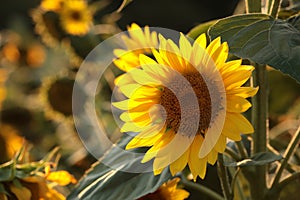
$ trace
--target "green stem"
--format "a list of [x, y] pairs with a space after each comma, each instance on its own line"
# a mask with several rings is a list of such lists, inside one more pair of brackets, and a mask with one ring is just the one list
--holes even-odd
[[225, 152], [227, 154], [236, 161], [240, 161], [241, 159], [242, 158], [229, 147], [226, 147]]
[[[252, 101], [253, 105], [252, 112], [252, 123], [254, 127], [254, 130], [252, 146], [252, 155], [261, 152], [267, 152], [267, 110], [268, 104], [267, 85], [267, 74], [265, 65], [254, 64], [255, 68], [253, 79], [254, 85], [259, 86], [259, 90], [255, 97], [253, 97]], [[252, 199], [257, 200], [263, 199], [264, 194], [266, 190], [266, 166], [255, 166], [255, 170], [253, 172], [253, 177], [250, 181]]]
[[273, 0], [271, 5], [270, 6], [270, 11], [269, 9], [268, 14], [275, 18], [277, 18], [280, 8], [280, 7], [282, 0]]
[[279, 199], [280, 193], [284, 188], [292, 182], [294, 181], [298, 181], [300, 177], [300, 172], [295, 172], [297, 173], [294, 173], [280, 182], [275, 186], [269, 190], [266, 196], [266, 199], [275, 199], [273, 200]]
[[219, 154], [218, 157], [218, 175], [220, 180], [223, 193], [226, 200], [230, 200], [234, 198], [233, 197], [231, 193], [231, 189], [229, 183], [228, 175], [226, 169], [224, 165], [223, 155]]
[[297, 172], [293, 174], [286, 178], [280, 182], [279, 183], [277, 186], [278, 190], [280, 191], [286, 186], [290, 183], [296, 180], [299, 180], [300, 176], [300, 172]]
[[247, 13], [261, 13], [261, 0], [245, 0], [246, 10]]
[[297, 146], [300, 139], [300, 125], [297, 130], [289, 144], [284, 154], [284, 158], [281, 163], [277, 168], [275, 177], [271, 187], [271, 189], [275, 187], [278, 183], [281, 177], [283, 170], [287, 167], [288, 163], [288, 162], [290, 158], [293, 154]]
[[204, 186], [193, 182], [186, 179], [186, 178], [183, 174], [181, 177], [181, 181], [184, 186], [188, 188], [196, 190], [203, 194], [204, 194], [209, 197], [216, 200], [224, 200], [224, 198], [220, 195], [214, 191]]
[[239, 151], [242, 158], [243, 159], [248, 158], [248, 154], [245, 147], [244, 146], [243, 142], [241, 141], [236, 141], [235, 143]]
[[234, 187], [239, 173], [241, 169], [239, 168], [237, 168], [236, 173], [235, 171], [234, 175], [232, 179], [231, 186], [231, 193], [234, 194]]

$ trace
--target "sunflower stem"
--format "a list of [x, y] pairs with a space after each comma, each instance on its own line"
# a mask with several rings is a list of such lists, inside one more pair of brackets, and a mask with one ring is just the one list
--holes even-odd
[[233, 199], [233, 196], [231, 192], [231, 188], [230, 185], [226, 168], [224, 165], [223, 155], [219, 154], [218, 157], [218, 175], [220, 180], [223, 193], [226, 200], [230, 200]]
[[245, 0], [246, 10], [247, 13], [260, 13], [261, 11], [261, 0]]
[[184, 186], [191, 189], [199, 191], [202, 194], [204, 194], [209, 197], [216, 200], [224, 200], [224, 198], [220, 195], [214, 191], [209, 188], [208, 188], [204, 186], [193, 182], [188, 180], [187, 179], [184, 175], [181, 175], [181, 181]]
[[[268, 106], [267, 81], [267, 76], [266, 65], [261, 65], [254, 63], [255, 69], [254, 73], [253, 78], [254, 85], [259, 86], [258, 93], [253, 97], [252, 101], [253, 105], [252, 114], [252, 123], [254, 127], [254, 130], [252, 146], [252, 154], [256, 154], [260, 152], [267, 152], [267, 110]], [[266, 189], [266, 166], [255, 166], [255, 170], [253, 172], [253, 176], [249, 180], [251, 188], [251, 195], [253, 200], [259, 200], [263, 199]]]
[[281, 177], [283, 170], [287, 167], [288, 163], [288, 162], [290, 158], [293, 154], [299, 142], [300, 138], [300, 125], [297, 130], [289, 144], [284, 154], [284, 158], [281, 162], [281, 164], [277, 167], [274, 180], [272, 184], [271, 189], [275, 188], [279, 181]]
[[280, 7], [282, 0], [272, 0], [271, 4], [269, 8], [270, 10], [269, 9], [268, 14], [275, 18], [277, 18], [280, 8]]
[[231, 193], [234, 194], [234, 189], [235, 185], [238, 175], [241, 170], [240, 168], [236, 168], [238, 169], [236, 170], [232, 179], [231, 186]]
[[246, 149], [242, 141], [236, 141], [235, 143], [239, 151], [242, 158], [243, 159], [248, 158], [248, 154]]

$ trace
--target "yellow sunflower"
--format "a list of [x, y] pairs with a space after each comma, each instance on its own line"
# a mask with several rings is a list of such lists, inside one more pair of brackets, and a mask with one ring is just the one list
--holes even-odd
[[40, 6], [43, 10], [48, 11], [59, 11], [61, 8], [63, 4], [63, 0], [42, 0]]
[[128, 36], [126, 35], [122, 35], [121, 38], [124, 42], [127, 49], [118, 49], [114, 50], [114, 54], [119, 58], [115, 60], [114, 63], [117, 67], [123, 71], [127, 72], [131, 69], [139, 66], [139, 54], [152, 54], [151, 48], [156, 48], [158, 44], [157, 32], [153, 31], [151, 32], [149, 27], [147, 26], [144, 27], [143, 31], [140, 26], [135, 23], [128, 27]]
[[192, 45], [185, 36], [181, 34], [178, 46], [172, 41], [159, 36], [159, 50], [152, 50], [155, 60], [141, 53], [139, 59], [141, 68], [135, 68], [124, 74], [117, 84], [120, 90], [128, 99], [113, 103], [114, 106], [124, 111], [119, 118], [126, 123], [121, 127], [121, 132], [134, 132], [138, 133], [128, 144], [125, 148], [151, 147], [144, 156], [142, 163], [154, 159], [153, 165], [154, 175], [160, 174], [165, 167], [170, 166], [170, 170], [173, 175], [181, 171], [188, 165], [195, 181], [197, 177], [205, 178], [207, 163], [212, 164], [216, 162], [218, 153], [224, 152], [227, 138], [237, 141], [241, 139], [240, 133], [253, 133], [253, 127], [241, 113], [245, 112], [252, 105], [245, 99], [256, 94], [258, 88], [241, 86], [249, 79], [254, 68], [253, 66], [243, 65], [241, 60], [227, 61], [228, 47], [227, 42], [221, 43], [220, 38], [215, 39], [207, 47], [205, 34], [200, 35]]
[[92, 13], [88, 6], [86, 1], [82, 0], [65, 0], [63, 4], [62, 8], [59, 13], [60, 13], [60, 17], [62, 26], [67, 33], [74, 35], [83, 35], [87, 33], [90, 29], [92, 22]]
[[180, 180], [179, 178], [175, 178], [172, 180], [168, 181], [168, 182], [163, 184], [158, 190], [153, 193], [148, 194], [138, 199], [139, 200], [151, 200], [155, 199], [166, 200], [182, 200], [186, 199], [189, 195], [189, 192], [186, 191], [182, 189], [178, 189], [177, 186], [177, 185]]

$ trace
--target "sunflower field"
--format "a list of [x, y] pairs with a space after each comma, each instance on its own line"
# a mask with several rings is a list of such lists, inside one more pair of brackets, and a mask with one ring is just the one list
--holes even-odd
[[0, 200], [206, 200], [299, 200], [300, 174], [300, 0], [215, 0], [209, 1], [181, 0], [28, 0], [24, 1], [10, 0], [1, 4], [0, 11]]

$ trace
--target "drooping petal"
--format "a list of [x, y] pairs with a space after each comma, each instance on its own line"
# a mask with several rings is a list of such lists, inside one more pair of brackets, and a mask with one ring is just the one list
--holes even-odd
[[226, 119], [228, 119], [234, 127], [236, 127], [239, 132], [244, 134], [253, 133], [254, 131], [253, 127], [249, 121], [241, 114], [235, 113], [227, 113], [227, 115]]
[[229, 112], [240, 113], [244, 112], [250, 108], [251, 107], [251, 103], [244, 98], [239, 96], [233, 95], [227, 95], [227, 101], [226, 99], [227, 107], [227, 111]]
[[177, 160], [170, 164], [170, 170], [172, 175], [174, 175], [178, 172], [182, 171], [185, 167], [187, 165], [189, 158], [190, 150], [188, 147], [188, 151], [187, 149], [184, 154], [177, 159]]
[[245, 98], [251, 97], [255, 95], [257, 92], [259, 88], [257, 86], [256, 88], [250, 87], [237, 87], [239, 88], [234, 88], [230, 90], [227, 91], [227, 95], [234, 95], [239, 96]]

